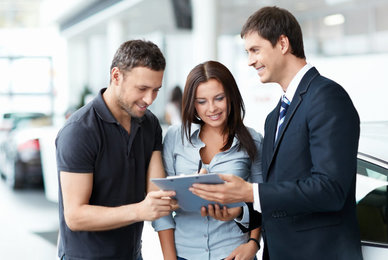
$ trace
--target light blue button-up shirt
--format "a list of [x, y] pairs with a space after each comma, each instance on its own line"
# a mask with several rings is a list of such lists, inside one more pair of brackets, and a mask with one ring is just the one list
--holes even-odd
[[[159, 219], [153, 222], [154, 230], [159, 231], [169, 229], [175, 229], [175, 243], [178, 256], [192, 260], [198, 259], [202, 260], [207, 259], [222, 259], [226, 257], [236, 248], [240, 245], [247, 242], [249, 237], [248, 233], [243, 233], [234, 221], [219, 221], [209, 217], [202, 217], [200, 212], [186, 212], [179, 209], [173, 214]], [[176, 125], [169, 128], [164, 139], [163, 148], [163, 161], [166, 173], [169, 176], [185, 174], [192, 174], [196, 172], [200, 158], [200, 149], [206, 145], [199, 138], [200, 129], [198, 125], [193, 125], [191, 135], [192, 145], [185, 137], [182, 145], [181, 126]], [[262, 135], [250, 128], [248, 128], [257, 148], [257, 159], [252, 162], [244, 149], [238, 150], [239, 141], [235, 136], [231, 148], [226, 151], [216, 154], [208, 165], [204, 165], [208, 173], [236, 174], [246, 180], [253, 182], [262, 182], [261, 158], [262, 144]]]

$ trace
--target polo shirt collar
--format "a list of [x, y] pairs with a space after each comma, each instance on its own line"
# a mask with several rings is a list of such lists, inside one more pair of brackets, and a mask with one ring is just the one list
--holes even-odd
[[[106, 89], [107, 88], [102, 88], [99, 92], [97, 96], [93, 101], [93, 106], [95, 109], [99, 117], [103, 120], [109, 123], [114, 123], [118, 124], [120, 123], [116, 120], [107, 106], [102, 96]], [[140, 118], [131, 117], [131, 121], [139, 124], [144, 120], [144, 116]]]

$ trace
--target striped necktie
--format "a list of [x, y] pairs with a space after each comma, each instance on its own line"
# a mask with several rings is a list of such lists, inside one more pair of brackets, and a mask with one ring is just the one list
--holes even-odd
[[279, 116], [278, 125], [275, 140], [276, 142], [278, 135], [280, 132], [282, 128], [286, 113], [290, 104], [290, 101], [285, 97], [287, 96], [283, 95], [281, 103], [280, 111]]

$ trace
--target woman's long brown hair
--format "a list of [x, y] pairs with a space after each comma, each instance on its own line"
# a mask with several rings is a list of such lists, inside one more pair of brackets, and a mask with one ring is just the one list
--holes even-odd
[[201, 127], [204, 123], [199, 117], [196, 112], [195, 105], [195, 97], [196, 91], [199, 85], [208, 81], [211, 79], [215, 79], [222, 84], [228, 105], [228, 115], [227, 122], [222, 132], [227, 135], [227, 142], [221, 150], [224, 151], [230, 149], [234, 138], [236, 135], [240, 142], [238, 149], [244, 148], [247, 152], [251, 160], [254, 160], [257, 153], [256, 147], [252, 137], [248, 130], [243, 123], [243, 121], [245, 114], [245, 107], [235, 79], [227, 67], [220, 63], [215, 61], [208, 61], [198, 65], [192, 69], [187, 78], [184, 90], [182, 104], [182, 141], [185, 136], [192, 143], [190, 134], [191, 132], [191, 123], [201, 124]]

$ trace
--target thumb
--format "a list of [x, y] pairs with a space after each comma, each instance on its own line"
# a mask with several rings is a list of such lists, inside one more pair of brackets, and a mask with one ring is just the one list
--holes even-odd
[[223, 259], [226, 260], [232, 260], [235, 258], [235, 254], [234, 256], [233, 252], [227, 257]]
[[205, 168], [201, 168], [198, 174], [207, 174], [207, 170]]
[[170, 197], [175, 196], [175, 191], [168, 191], [160, 190], [158, 191], [152, 191], [148, 193], [149, 196], [155, 198]]
[[238, 177], [232, 174], [218, 174], [221, 179], [227, 182], [232, 182], [232, 181], [236, 179], [234, 178], [238, 178]]

